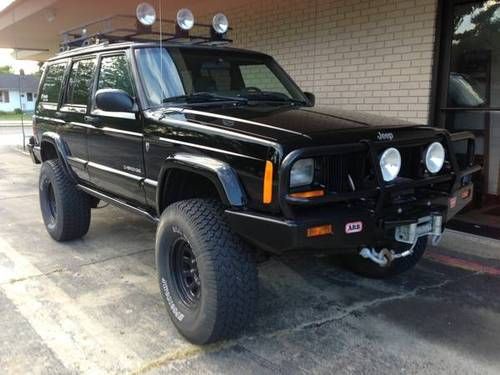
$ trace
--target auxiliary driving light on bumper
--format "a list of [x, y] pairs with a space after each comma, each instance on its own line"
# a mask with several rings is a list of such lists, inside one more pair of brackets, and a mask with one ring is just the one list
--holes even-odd
[[444, 164], [445, 160], [445, 152], [444, 148], [441, 143], [437, 142], [433, 142], [427, 149], [425, 153], [425, 161], [426, 167], [429, 172], [434, 174], [439, 172], [442, 168]]
[[400, 171], [402, 162], [400, 152], [395, 148], [392, 147], [385, 150], [382, 154], [380, 158], [380, 166], [382, 174], [384, 181], [389, 182], [394, 180], [398, 175]]

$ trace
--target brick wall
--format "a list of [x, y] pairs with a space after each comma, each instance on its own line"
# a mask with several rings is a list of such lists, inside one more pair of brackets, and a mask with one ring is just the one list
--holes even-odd
[[434, 34], [437, 0], [315, 0], [311, 1], [297, 0], [257, 0], [232, 8], [228, 5], [223, 11], [227, 14], [234, 29], [231, 34], [236, 46], [262, 51], [273, 55], [305, 91], [312, 91], [317, 95], [317, 104], [371, 112], [405, 119], [421, 123], [427, 123], [429, 110]]

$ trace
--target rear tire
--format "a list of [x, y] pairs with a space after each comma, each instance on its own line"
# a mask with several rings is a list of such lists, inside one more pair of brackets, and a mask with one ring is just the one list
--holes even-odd
[[427, 236], [423, 237], [420, 237], [417, 242], [411, 255], [393, 260], [388, 266], [382, 267], [370, 260], [362, 257], [358, 254], [348, 256], [345, 263], [348, 268], [354, 272], [362, 276], [379, 279], [392, 277], [407, 271], [415, 266], [422, 257], [427, 247]]
[[39, 197], [42, 216], [47, 230], [51, 237], [57, 241], [67, 241], [79, 238], [85, 235], [88, 231], [90, 223], [90, 203], [89, 196], [83, 192], [79, 191], [67, 175], [58, 159], [46, 161], [42, 164], [39, 181]]
[[172, 204], [162, 214], [156, 236], [156, 262], [161, 293], [172, 321], [177, 329], [186, 339], [195, 344], [205, 344], [237, 335], [255, 315], [258, 291], [258, 282], [256, 265], [254, 255], [240, 238], [231, 231], [224, 219], [222, 206], [217, 201], [200, 199], [191, 199]]

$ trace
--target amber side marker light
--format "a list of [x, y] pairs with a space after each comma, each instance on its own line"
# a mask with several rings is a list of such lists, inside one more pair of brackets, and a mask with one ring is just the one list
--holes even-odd
[[290, 194], [291, 197], [298, 198], [308, 198], [321, 197], [325, 195], [325, 191], [323, 190], [314, 190], [310, 191], [300, 192]]
[[333, 233], [333, 226], [331, 225], [323, 225], [321, 226], [311, 227], [307, 229], [307, 237], [314, 237], [331, 234]]
[[272, 202], [273, 168], [273, 163], [270, 161], [266, 161], [265, 169], [264, 173], [263, 190], [263, 195], [262, 199], [264, 204], [269, 204]]

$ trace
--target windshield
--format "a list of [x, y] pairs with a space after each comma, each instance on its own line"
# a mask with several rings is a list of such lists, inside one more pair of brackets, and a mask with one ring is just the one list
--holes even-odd
[[136, 54], [139, 73], [142, 79], [149, 106], [157, 106], [163, 103], [236, 101], [241, 102], [253, 101], [306, 104], [307, 100], [299, 89], [273, 59], [260, 55], [252, 55], [235, 51], [209, 50], [198, 48], [151, 48], [137, 48]]

